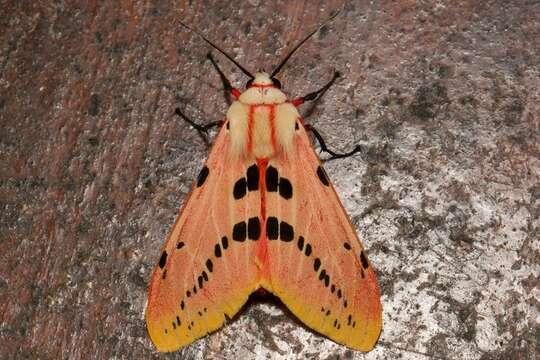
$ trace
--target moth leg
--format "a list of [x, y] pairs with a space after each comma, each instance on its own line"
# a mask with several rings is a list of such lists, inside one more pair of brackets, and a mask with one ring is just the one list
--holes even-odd
[[[333, 151], [328, 148], [323, 138], [317, 130], [310, 124], [304, 123], [305, 128], [313, 133], [320, 145], [321, 151], [326, 152], [332, 156], [328, 160], [348, 157], [353, 155], [361, 151], [360, 145], [356, 145], [354, 149], [346, 153], [338, 153]], [[340, 73], [338, 71], [334, 71], [332, 79], [325, 85], [321, 88], [302, 97], [293, 100], [292, 104], [298, 107], [300, 105], [307, 101], [315, 100], [327, 91], [334, 83], [336, 79], [340, 77]]]
[[325, 93], [334, 83], [336, 79], [340, 77], [340, 73], [338, 71], [334, 71], [334, 73], [332, 79], [325, 85], [321, 88], [304, 96], [292, 100], [292, 104], [297, 107], [307, 101], [311, 101], [316, 99], [321, 95]]
[[357, 153], [362, 151], [360, 145], [356, 145], [354, 149], [346, 153], [337, 153], [329, 149], [328, 148], [323, 138], [320, 134], [313, 126], [309, 124], [304, 124], [305, 128], [313, 133], [315, 137], [319, 143], [321, 148], [321, 151], [326, 152], [332, 156], [327, 160], [337, 159], [338, 158], [343, 158], [351, 156]]
[[198, 131], [199, 135], [203, 138], [204, 142], [208, 145], [208, 138], [207, 140], [208, 130], [216, 126], [220, 126], [224, 123], [221, 121], [216, 121], [208, 123], [209, 124], [201, 125], [196, 123], [192, 120], [188, 118], [185, 114], [183, 114], [179, 108], [175, 108], [175, 114], [182, 118], [185, 121]]
[[226, 94], [231, 94], [236, 98], [238, 98], [241, 94], [239, 90], [235, 88], [233, 88], [230, 82], [218, 65], [216, 61], [214, 59], [210, 52], [207, 55], [207, 57], [210, 61], [218, 73], [221, 79]]

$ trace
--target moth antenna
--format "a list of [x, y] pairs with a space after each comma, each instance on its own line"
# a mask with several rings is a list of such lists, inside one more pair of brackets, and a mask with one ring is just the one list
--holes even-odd
[[326, 25], [341, 13], [341, 9], [340, 9], [323, 23], [313, 31], [309, 34], [299, 43], [295, 46], [281, 62], [275, 69], [270, 76], [272, 78], [277, 74], [286, 63], [293, 54], [308, 40], [323, 27]]
[[215, 49], [221, 53], [228, 59], [233, 63], [245, 74], [252, 79], [254, 79], [254, 76], [246, 69], [236, 61], [233, 58], [233, 57], [228, 54], [223, 50], [216, 45], [205, 37], [204, 35], [197, 30], [192, 28], [180, 21], [179, 20], [180, 25], [191, 31], [196, 34], [200, 37], [208, 44], [213, 48]]

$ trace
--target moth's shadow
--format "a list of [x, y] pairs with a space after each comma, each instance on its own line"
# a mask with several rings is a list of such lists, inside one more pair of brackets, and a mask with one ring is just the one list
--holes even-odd
[[[298, 319], [278, 297], [263, 289], [259, 289], [250, 295], [247, 301], [238, 312], [232, 318], [228, 320], [228, 324], [234, 324], [240, 317], [247, 316], [254, 318], [256, 323], [263, 334], [264, 334], [267, 341], [273, 342], [270, 338], [274, 336], [279, 335], [269, 330], [274, 326], [281, 323], [282, 324], [288, 321], [291, 321], [298, 326], [314, 334], [318, 334]], [[282, 310], [282, 313], [275, 314], [270, 314], [256, 306], [262, 304], [269, 305]]]

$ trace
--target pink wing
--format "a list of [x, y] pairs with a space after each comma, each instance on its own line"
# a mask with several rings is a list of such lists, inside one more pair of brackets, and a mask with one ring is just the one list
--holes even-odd
[[223, 126], [216, 139], [208, 159], [199, 176], [174, 225], [162, 250], [160, 260], [154, 271], [149, 288], [146, 316], [148, 333], [159, 351], [173, 351], [195, 340], [220, 327], [225, 320], [225, 316], [231, 317], [238, 311], [258, 285], [257, 269], [253, 261], [257, 242], [248, 238], [247, 223], [260, 213], [260, 194], [251, 163], [239, 160], [232, 162], [227, 160], [230, 141], [227, 127]]
[[379, 336], [382, 324], [382, 309], [380, 301], [380, 293], [373, 268], [370, 264], [362, 245], [340, 201], [317, 156], [303, 127], [297, 130], [294, 140], [294, 149], [288, 158], [283, 156], [270, 160], [266, 173], [266, 186], [268, 193], [266, 201], [267, 216], [266, 233], [269, 240], [268, 255], [271, 289], [303, 323], [337, 342], [362, 351], [371, 351]]

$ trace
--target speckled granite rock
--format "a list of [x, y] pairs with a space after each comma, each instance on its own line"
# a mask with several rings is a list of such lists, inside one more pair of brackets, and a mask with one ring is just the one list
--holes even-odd
[[[0, 33], [0, 358], [97, 358], [342, 359], [534, 359], [539, 355], [540, 247], [540, 114], [540, 4], [536, 1], [347, 1], [341, 14], [293, 57], [280, 78], [290, 96], [302, 95], [322, 85], [337, 68], [344, 76], [315, 106], [302, 108], [309, 122], [315, 124], [334, 148], [344, 150], [360, 143], [364, 150], [361, 156], [327, 162], [326, 167], [377, 267], [384, 309], [383, 333], [375, 350], [367, 354], [353, 352], [305, 329], [276, 299], [255, 297], [224, 329], [168, 357], [157, 354], [147, 336], [143, 317], [147, 284], [163, 240], [206, 155], [207, 147], [195, 131], [172, 115], [176, 105], [201, 122], [222, 119], [227, 108], [219, 79], [204, 57], [209, 49], [199, 38], [177, 26], [179, 19], [198, 28], [251, 69], [273, 67], [289, 48], [342, 5], [341, 1], [256, 2], [185, 5], [115, 2], [74, 6], [70, 3], [2, 1]], [[239, 87], [246, 79], [220, 56], [220, 63]]]

